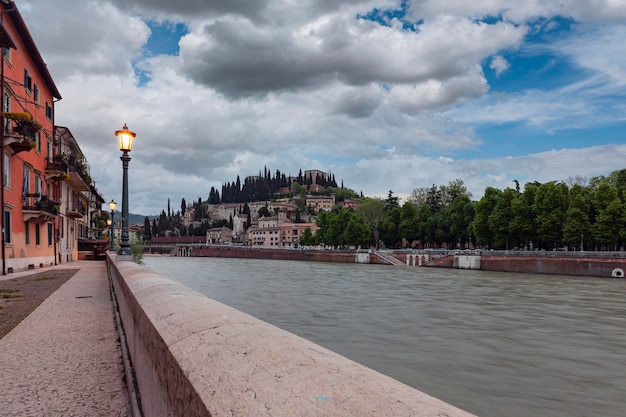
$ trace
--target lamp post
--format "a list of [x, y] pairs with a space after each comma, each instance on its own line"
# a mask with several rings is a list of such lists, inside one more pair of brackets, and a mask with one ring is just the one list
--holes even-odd
[[106, 220], [106, 223], [109, 229], [109, 251], [113, 251], [114, 250], [113, 237], [113, 230], [112, 221], [110, 218]]
[[110, 207], [111, 214], [110, 223], [106, 222], [111, 225], [110, 246], [110, 251], [114, 251], [114, 212], [117, 206], [117, 203], [113, 200], [112, 200], [108, 203], [109, 209]]
[[120, 158], [122, 160], [123, 168], [123, 182], [122, 217], [122, 230], [120, 246], [120, 255], [131, 255], [129, 239], [128, 219], [129, 215], [128, 200], [128, 164], [131, 159], [128, 154], [132, 149], [132, 144], [136, 134], [128, 129], [127, 125], [125, 124], [122, 129], [115, 132], [115, 136], [117, 136], [119, 149], [124, 153]]

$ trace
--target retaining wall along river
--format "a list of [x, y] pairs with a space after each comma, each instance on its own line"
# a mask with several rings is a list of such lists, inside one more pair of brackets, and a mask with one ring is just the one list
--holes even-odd
[[180, 246], [171, 246], [145, 247], [146, 253], [164, 253], [180, 256], [289, 260], [354, 263], [391, 264], [390, 256], [407, 266], [421, 266], [447, 268], [472, 269], [491, 271], [584, 276], [624, 278], [626, 269], [626, 252], [570, 252], [552, 251], [548, 252], [530, 251], [453, 251], [405, 250], [380, 252], [369, 250], [329, 250], [273, 249], [241, 246], [199, 245]]
[[107, 264], [119, 310], [136, 378], [144, 416], [273, 416], [427, 416], [472, 417], [468, 413], [297, 336], [215, 301], [129, 261], [116, 260], [116, 255], [108, 255]]

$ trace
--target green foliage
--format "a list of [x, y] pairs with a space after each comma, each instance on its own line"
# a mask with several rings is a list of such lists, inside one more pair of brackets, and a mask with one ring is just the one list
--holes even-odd
[[378, 199], [364, 198], [359, 203], [356, 209], [356, 213], [362, 217], [364, 221], [371, 229], [375, 245], [378, 249], [380, 237], [379, 226], [385, 217], [384, 207], [384, 203]]
[[133, 261], [138, 264], [143, 265], [143, 244], [140, 242], [132, 242], [130, 246], [131, 252], [133, 257]]
[[149, 241], [150, 241], [152, 236], [152, 232], [150, 223], [150, 219], [147, 217], [145, 217], [144, 220], [144, 240]]
[[317, 243], [315, 238], [309, 226], [302, 232], [302, 234], [299, 241], [300, 245], [311, 246], [315, 245]]
[[495, 238], [495, 233], [490, 226], [489, 221], [489, 217], [494, 210], [501, 193], [501, 191], [492, 187], [487, 187], [483, 196], [476, 205], [475, 217], [473, 223], [473, 230], [476, 237], [476, 242], [481, 245], [485, 245], [490, 248]]
[[372, 242], [372, 232], [370, 227], [366, 224], [365, 220], [362, 216], [351, 210], [347, 209], [343, 209], [337, 212], [324, 212], [320, 213], [317, 219], [317, 224], [319, 228], [315, 235], [317, 242], [336, 247], [368, 247]]

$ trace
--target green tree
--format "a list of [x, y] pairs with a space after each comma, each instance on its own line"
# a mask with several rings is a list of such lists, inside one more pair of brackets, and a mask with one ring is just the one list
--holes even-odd
[[582, 246], [585, 241], [589, 242], [591, 235], [590, 208], [590, 200], [588, 190], [579, 184], [574, 184], [570, 190], [570, 202], [566, 214], [566, 218], [563, 229], [563, 235], [568, 246], [577, 246], [582, 250]]
[[414, 204], [406, 201], [401, 208], [400, 221], [398, 228], [399, 235], [402, 240], [406, 241], [408, 245], [415, 241], [419, 240], [419, 224], [417, 210]]
[[524, 187], [524, 192], [519, 195], [516, 199], [511, 202], [511, 208], [513, 212], [513, 218], [510, 224], [511, 231], [521, 240], [519, 241], [528, 247], [533, 247], [534, 242], [537, 238], [536, 216], [534, 212], [534, 205], [536, 190], [541, 184], [537, 182], [532, 183], [527, 183]]
[[414, 189], [413, 189], [410, 195], [407, 200], [412, 203], [417, 207], [421, 207], [424, 203], [426, 205], [428, 193], [430, 189], [429, 187], [419, 187]]
[[482, 198], [477, 202], [476, 207], [475, 217], [472, 225], [474, 233], [476, 237], [476, 241], [478, 245], [485, 245], [490, 248], [494, 241], [494, 234], [489, 225], [489, 217], [496, 205], [501, 191], [493, 187], [487, 187]]
[[450, 181], [447, 185], [440, 186], [441, 203], [444, 207], [449, 208], [457, 197], [464, 196], [470, 199], [471, 197], [471, 193], [469, 193], [463, 181], [459, 179], [455, 179], [454, 181]]
[[368, 198], [364, 198], [356, 208], [355, 212], [363, 217], [364, 221], [370, 227], [376, 248], [379, 248], [380, 236], [380, 231], [379, 226], [385, 217], [384, 207], [384, 203], [378, 199]]
[[144, 219], [144, 237], [146, 241], [150, 241], [152, 236], [151, 230], [150, 219], [146, 216]]
[[310, 227], [307, 227], [302, 233], [299, 242], [301, 245], [310, 246], [315, 245], [315, 239]]
[[488, 218], [489, 227], [493, 235], [496, 247], [508, 249], [510, 244], [513, 246], [517, 244], [517, 240], [511, 232], [512, 230], [510, 226], [514, 217], [514, 213], [512, 207], [512, 203], [518, 196], [517, 191], [507, 187], [504, 191], [498, 194], [496, 203], [491, 212]]
[[394, 248], [400, 246], [401, 242], [401, 237], [399, 229], [401, 218], [401, 210], [399, 207], [395, 207], [387, 210], [385, 219], [380, 226], [380, 238], [388, 248]]
[[540, 185], [537, 189], [535, 196], [534, 211], [536, 213], [537, 229], [543, 248], [548, 249], [552, 249], [562, 243], [566, 211], [568, 206], [568, 192], [567, 185], [563, 183], [556, 184], [554, 181]]
[[474, 215], [474, 205], [468, 195], [461, 194], [454, 198], [448, 212], [450, 228], [449, 233], [451, 240], [461, 245], [465, 242], [468, 242], [471, 236], [471, 225]]
[[268, 207], [267, 203], [266, 205], [262, 206], [258, 211], [259, 218], [264, 217], [271, 217], [271, 214], [268, 208]]
[[617, 197], [603, 210], [599, 212], [596, 222], [593, 228], [593, 235], [597, 242], [604, 246], [604, 248], [611, 250], [616, 250], [618, 246], [618, 242], [620, 231], [621, 222], [624, 216], [623, 205]]
[[593, 196], [593, 205], [596, 213], [595, 222], [592, 228], [592, 234], [597, 243], [608, 249], [613, 249], [617, 246], [617, 242], [623, 225], [622, 221], [624, 217], [624, 207], [618, 196], [618, 189], [608, 181], [604, 181], [598, 185]]
[[399, 207], [399, 198], [393, 195], [393, 191], [389, 190], [387, 199], [384, 202], [384, 206], [386, 211]]
[[329, 244], [329, 236], [328, 238], [329, 230], [329, 226], [332, 214], [329, 212], [320, 212], [316, 219], [316, 223], [318, 227], [316, 234], [318, 242], [324, 244], [324, 245]]
[[370, 228], [365, 224], [364, 220], [361, 216], [351, 213], [350, 218], [343, 233], [343, 240], [346, 245], [361, 247], [368, 247], [372, 241], [372, 233]]
[[353, 213], [347, 209], [343, 209], [338, 212], [333, 213], [329, 222], [329, 233], [327, 236], [329, 239], [330, 244], [336, 247], [341, 246], [345, 246], [350, 244], [346, 239], [345, 233], [344, 233], [349, 223]]

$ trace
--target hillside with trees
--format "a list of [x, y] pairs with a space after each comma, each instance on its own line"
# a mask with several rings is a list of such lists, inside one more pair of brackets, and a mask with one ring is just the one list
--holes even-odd
[[[300, 172], [296, 177], [285, 176], [278, 169], [274, 175], [266, 168], [256, 176], [223, 184], [221, 192], [212, 188], [206, 201], [199, 199], [191, 204], [181, 201], [181, 210], [174, 212], [168, 203], [168, 212], [162, 211], [159, 219], [151, 221], [149, 234], [157, 236], [173, 229], [182, 236], [201, 235], [210, 227], [232, 226], [232, 219], [208, 219], [207, 206], [225, 203], [240, 204], [238, 213], [251, 214], [247, 202], [287, 199], [297, 205], [296, 222], [305, 210], [303, 197], [311, 193], [313, 183], [317, 194], [335, 194], [337, 202], [353, 199], [359, 203], [356, 208], [343, 208], [338, 204], [330, 211], [315, 213], [314, 220], [319, 228], [318, 233], [305, 233], [300, 243], [304, 245], [326, 245], [335, 247], [438, 248], [462, 248], [545, 250], [565, 249], [574, 250], [622, 250], [626, 241], [626, 169], [590, 179], [579, 177], [545, 183], [529, 182], [522, 187], [516, 180], [513, 186], [502, 190], [488, 186], [479, 200], [474, 200], [462, 180], [458, 179], [445, 185], [415, 188], [402, 204], [390, 189], [386, 199], [364, 197], [343, 186], [338, 187], [332, 174], [310, 178]], [[193, 209], [196, 226], [183, 227], [182, 219], [187, 209]], [[266, 216], [274, 213], [257, 213]]]
[[613, 172], [608, 176], [595, 177], [588, 181], [579, 177], [545, 183], [534, 182], [525, 184], [522, 190], [516, 181], [514, 188], [498, 189], [489, 186], [480, 200], [473, 201], [462, 180], [455, 180], [446, 185], [414, 189], [409, 198], [401, 206], [391, 190], [386, 199], [363, 198], [355, 211], [338, 208], [329, 213], [322, 213], [316, 222], [320, 228], [316, 236], [310, 238], [305, 244], [325, 243], [334, 246], [362, 246], [366, 239], [355, 231], [362, 222], [370, 228], [369, 245], [374, 247], [401, 248], [467, 248], [545, 250], [563, 249], [576, 250], [622, 250], [626, 239], [626, 169]]
[[333, 174], [311, 176], [313, 175], [304, 175], [300, 169], [298, 176], [294, 177], [288, 176], [279, 170], [272, 175], [269, 169], [265, 168], [263, 174], [259, 171], [257, 176], [248, 177], [242, 182], [238, 175], [234, 182], [229, 182], [222, 185], [221, 195], [213, 186], [209, 193], [208, 204], [231, 203], [241, 203], [257, 201], [266, 201], [276, 197], [278, 193], [288, 194], [293, 191], [294, 184], [307, 189], [314, 184], [319, 186], [324, 189], [331, 187], [338, 188]]

